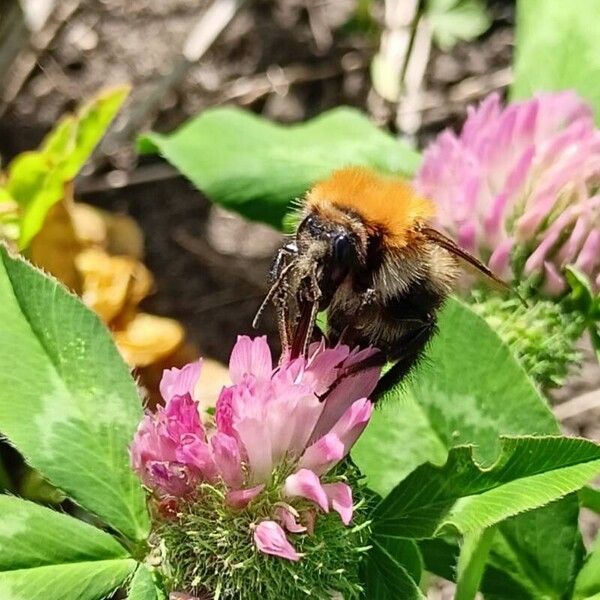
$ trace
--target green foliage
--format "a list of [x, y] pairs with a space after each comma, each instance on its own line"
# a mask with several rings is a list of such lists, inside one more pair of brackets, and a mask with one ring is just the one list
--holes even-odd
[[583, 557], [583, 544], [576, 525], [578, 517], [579, 509], [574, 497], [570, 497], [565, 500], [548, 505], [541, 510], [535, 510], [505, 521], [497, 530], [489, 557], [487, 569], [482, 584], [482, 589], [487, 597], [497, 600], [512, 600], [516, 598], [527, 600], [536, 600], [540, 598], [570, 598], [575, 578], [581, 566]]
[[455, 600], [473, 600], [478, 592], [488, 556], [496, 531], [495, 526], [482, 531], [478, 531], [465, 535], [457, 564], [457, 584]]
[[490, 326], [468, 306], [454, 299], [449, 299], [439, 318], [439, 330], [428, 349], [425, 357], [407, 383], [389, 393], [381, 402], [381, 409], [375, 412], [369, 426], [353, 450], [353, 458], [366, 475], [369, 486], [384, 496], [408, 473], [427, 460], [443, 465], [449, 449], [457, 445], [476, 444], [476, 456], [485, 461], [491, 462], [499, 452], [499, 435], [557, 434], [559, 429], [545, 402], [507, 346]]
[[23, 454], [29, 463], [88, 510], [132, 540], [144, 540], [149, 526], [143, 490], [129, 465], [127, 449], [142, 414], [136, 387], [107, 330], [92, 312], [54, 280], [45, 276], [23, 260], [11, 257], [4, 247], [0, 247], [0, 321], [3, 325], [0, 348], [0, 429]]
[[600, 22], [600, 3], [596, 0], [579, 0], [567, 2], [563, 0], [518, 0], [517, 11], [515, 78], [512, 89], [512, 95], [514, 99], [527, 98], [539, 91], [574, 89], [595, 107], [597, 123], [600, 118], [600, 80], [597, 76], [600, 65], [600, 37], [594, 24]]
[[170, 135], [150, 133], [140, 139], [140, 149], [144, 152], [158, 152], [187, 177], [210, 199], [253, 220], [262, 221], [278, 228], [282, 227], [283, 220], [293, 201], [305, 193], [310, 186], [337, 168], [354, 165], [365, 165], [381, 171], [406, 175], [412, 175], [418, 166], [419, 155], [407, 146], [380, 130], [358, 111], [347, 108], [334, 109], [302, 124], [286, 126], [278, 125], [245, 111], [231, 108], [206, 110]]
[[[8, 165], [6, 181], [0, 193], [0, 202], [15, 201], [18, 220], [19, 249], [26, 248], [40, 229], [50, 208], [64, 197], [66, 185], [73, 180], [85, 163], [111, 123], [127, 96], [130, 88], [120, 87], [103, 92], [79, 109], [75, 114], [65, 116], [48, 135], [43, 142], [39, 150], [20, 154]], [[3, 221], [14, 218], [11, 213], [3, 216]]]
[[591, 283], [585, 274], [579, 271], [573, 266], [566, 267], [566, 275], [567, 281], [570, 287], [570, 292], [564, 302], [566, 308], [583, 320], [583, 326], [587, 327], [593, 347], [600, 363], [600, 293], [594, 293]]
[[487, 11], [485, 2], [478, 0], [427, 0], [425, 12], [430, 24], [435, 41], [442, 50], [448, 51], [459, 41], [469, 41], [474, 39], [485, 32], [491, 26], [491, 19]]
[[80, 600], [95, 600], [106, 596], [122, 583], [134, 572], [136, 562], [128, 556], [127, 551], [108, 534], [87, 524], [57, 512], [17, 498], [0, 495], [0, 596], [3, 600], [63, 600], [71, 597]]
[[[492, 328], [468, 306], [450, 299], [440, 316], [438, 333], [431, 344], [421, 364], [406, 383], [383, 400], [353, 452], [353, 458], [366, 475], [370, 486], [384, 496], [412, 471], [427, 460], [443, 466], [450, 450], [457, 445], [474, 444], [475, 461], [491, 464], [499, 454], [499, 438], [502, 434], [519, 435], [556, 435], [560, 431], [545, 402], [507, 346]], [[572, 495], [547, 506], [508, 519], [498, 524], [481, 589], [499, 599], [538, 597], [546, 589], [565, 590], [573, 580], [581, 560], [581, 541], [577, 524], [578, 502]], [[457, 550], [455, 545], [437, 538], [419, 542], [428, 569], [448, 578], [455, 578]], [[522, 576], [515, 563], [531, 565]], [[422, 486], [415, 479], [415, 494]], [[552, 580], [551, 572], [560, 573], [560, 577]], [[429, 533], [438, 526], [430, 522]], [[527, 589], [534, 589], [533, 595], [528, 595]], [[510, 538], [510, 546], [503, 541]]]
[[0, 457], [0, 492], [7, 491], [11, 491], [13, 486], [11, 478], [8, 473], [4, 465], [1, 454]]
[[503, 438], [500, 454], [493, 465], [485, 467], [474, 461], [472, 447], [456, 447], [449, 452], [446, 464], [440, 467], [427, 463], [418, 468], [392, 490], [374, 512], [373, 534], [384, 535], [389, 526], [402, 537], [415, 538], [430, 537], [450, 527], [463, 534], [480, 531], [518, 513], [547, 504], [581, 487], [600, 472], [600, 446], [588, 440], [558, 437]]
[[600, 490], [590, 486], [586, 486], [579, 491], [579, 500], [582, 506], [587, 508], [595, 512], [600, 514]]

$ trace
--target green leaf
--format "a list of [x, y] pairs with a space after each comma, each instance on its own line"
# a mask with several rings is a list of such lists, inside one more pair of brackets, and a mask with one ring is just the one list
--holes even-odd
[[66, 116], [44, 140], [41, 147], [41, 152], [52, 160], [60, 169], [60, 174], [64, 182], [72, 180], [82, 168], [114, 119], [130, 92], [130, 86], [121, 86], [104, 90], [85, 104], [73, 115]]
[[166, 595], [163, 590], [156, 586], [153, 576], [146, 565], [139, 565], [130, 585], [127, 600], [166, 600]]
[[[542, 598], [570, 598], [575, 575], [578, 571], [581, 562], [583, 545], [577, 528], [572, 525], [577, 522], [578, 506], [571, 496], [542, 508], [508, 519], [497, 527], [480, 588], [486, 600], [538, 600]], [[455, 581], [459, 550], [458, 543], [444, 538], [421, 539], [418, 543], [427, 570], [451, 581]]]
[[400, 598], [404, 600], [424, 600], [425, 596], [421, 592], [418, 586], [418, 582], [421, 572], [421, 561], [418, 549], [414, 542], [393, 537], [385, 538], [374, 537], [364, 570], [364, 578], [366, 586], [366, 597], [370, 600], [396, 600]]
[[491, 19], [487, 11], [485, 2], [478, 0], [428, 0], [426, 7], [426, 15], [429, 21], [433, 37], [440, 48], [446, 51], [450, 49], [459, 41], [469, 41], [474, 39], [485, 32], [491, 26]]
[[442, 531], [455, 530], [463, 534], [480, 531], [516, 514], [547, 504], [579, 489], [600, 472], [600, 446], [587, 439], [548, 437], [502, 438], [500, 454], [491, 466], [484, 466], [475, 462], [472, 447], [456, 447], [449, 452], [446, 464], [441, 467], [429, 464], [419, 467], [397, 486], [374, 511], [373, 535], [383, 535], [390, 528], [399, 536], [414, 538], [430, 537]]
[[600, 536], [598, 536], [592, 550], [586, 558], [585, 563], [577, 576], [573, 596], [573, 600], [587, 600], [600, 597]]
[[87, 160], [102, 137], [129, 93], [129, 87], [120, 87], [104, 91], [80, 108], [76, 114], [64, 117], [44, 140], [39, 151], [23, 153], [15, 158], [8, 167], [6, 190], [21, 207], [21, 217], [19, 247], [25, 248], [40, 229], [48, 212], [53, 205], [64, 197], [65, 185], [74, 179]]
[[137, 478], [130, 468], [127, 449], [143, 413], [135, 385], [106, 328], [92, 312], [54, 280], [44, 275], [22, 259], [10, 257], [4, 247], [0, 247], [0, 321], [3, 325], [0, 343], [0, 429], [21, 452], [29, 463], [88, 510], [131, 539], [140, 540], [146, 537], [149, 526], [144, 494]]
[[600, 123], [600, 80], [597, 76], [600, 66], [600, 37], [595, 27], [590, 25], [600, 21], [600, 3], [596, 0], [580, 0], [568, 2], [561, 0], [519, 0], [517, 6], [515, 78], [512, 88], [512, 97], [516, 99], [527, 98], [539, 91], [574, 89], [591, 103], [596, 112], [596, 120]]
[[422, 557], [425, 570], [449, 581], [455, 581], [456, 575], [456, 570], [460, 551], [459, 546], [455, 539], [450, 540], [442, 537], [416, 540]]
[[133, 572], [136, 562], [128, 556], [127, 551], [108, 534], [85, 523], [43, 507], [17, 498], [0, 495], [0, 599], [5, 600], [93, 600], [104, 598], [126, 580]]
[[384, 400], [374, 412], [367, 428], [352, 450], [352, 457], [366, 478], [370, 488], [384, 497], [395, 485], [419, 465], [428, 461], [442, 465], [447, 457], [447, 446], [433, 428], [424, 410], [411, 395], [407, 394], [400, 398]]
[[170, 135], [151, 133], [141, 137], [138, 148], [143, 152], [157, 151], [189, 179], [210, 199], [250, 219], [262, 221], [280, 229], [293, 200], [304, 194], [311, 185], [337, 168], [353, 165], [365, 165], [384, 172], [412, 175], [418, 166], [419, 155], [407, 146], [380, 130], [363, 115], [354, 109], [337, 108], [302, 124], [287, 126], [278, 125], [245, 111], [232, 108], [219, 108], [206, 111]]

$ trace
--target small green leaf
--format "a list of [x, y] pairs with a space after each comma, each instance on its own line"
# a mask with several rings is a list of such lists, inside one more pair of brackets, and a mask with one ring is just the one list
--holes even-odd
[[73, 180], [83, 166], [102, 137], [129, 93], [129, 87], [118, 87], [101, 93], [79, 109], [75, 115], [68, 115], [62, 119], [44, 140], [39, 151], [23, 153], [15, 158], [9, 166], [6, 187], [7, 191], [21, 207], [21, 217], [19, 247], [25, 249], [40, 229], [48, 212], [53, 205], [64, 197], [65, 185]]
[[127, 600], [166, 600], [166, 595], [163, 590], [156, 586], [153, 575], [145, 565], [141, 564], [136, 571], [130, 585]]
[[446, 464], [442, 467], [426, 464], [418, 468], [397, 486], [374, 511], [373, 535], [384, 535], [387, 529], [393, 528], [397, 535], [416, 538], [430, 537], [445, 530], [455, 530], [463, 534], [482, 530], [512, 516], [547, 504], [579, 489], [600, 472], [600, 446], [588, 440], [548, 436], [544, 437], [503, 438], [499, 456], [491, 466], [485, 467], [474, 460], [472, 447], [456, 447], [449, 452]]
[[366, 586], [366, 597], [371, 600], [426, 600], [418, 586], [421, 570], [421, 560], [417, 546], [413, 541], [390, 537], [377, 538], [372, 539], [372, 547], [369, 553], [364, 570], [364, 579]]
[[126, 550], [108, 534], [85, 523], [43, 507], [17, 498], [0, 495], [0, 599], [9, 600], [97, 600], [105, 597], [125, 581], [134, 571], [137, 562], [130, 558]]
[[170, 135], [151, 133], [141, 137], [138, 148], [146, 152], [156, 150], [189, 179], [210, 199], [251, 219], [265, 222], [280, 229], [292, 202], [306, 192], [308, 188], [318, 180], [326, 177], [336, 168], [354, 165], [365, 165], [384, 172], [412, 175], [420, 162], [418, 153], [379, 129], [363, 115], [354, 109], [340, 108], [332, 110], [303, 124], [288, 126], [277, 125], [248, 112], [232, 108], [220, 108], [205, 111]]
[[0, 342], [0, 429], [23, 454], [28, 462], [87, 509], [130, 538], [140, 540], [146, 537], [149, 526], [144, 494], [137, 478], [130, 468], [127, 448], [143, 413], [135, 385], [106, 328], [94, 314], [59, 284], [19, 258], [11, 258], [4, 247], [0, 245], [0, 320], [3, 324]]
[[600, 21], [600, 3], [596, 0], [581, 0], [566, 2], [562, 0], [518, 0], [517, 11], [515, 77], [512, 89], [512, 97], [516, 99], [527, 98], [540, 91], [574, 89], [591, 103], [595, 110], [597, 123], [600, 118], [600, 80], [597, 76], [600, 66], [600, 37], [595, 27], [589, 25]]
[[428, 0], [426, 6], [426, 15], [429, 21], [433, 36], [436, 42], [441, 49], [446, 51], [450, 49], [459, 41], [470, 41], [482, 34], [489, 28], [492, 22], [486, 8], [485, 2], [478, 0]]
[[44, 155], [50, 157], [60, 170], [60, 175], [63, 181], [69, 181], [73, 179], [84, 165], [114, 119], [130, 92], [130, 86], [121, 86], [104, 90], [85, 104], [73, 115], [66, 116], [46, 138], [42, 144], [41, 151]]
[[600, 535], [596, 540], [594, 547], [587, 557], [583, 567], [576, 578], [575, 587], [573, 595], [573, 600], [588, 600], [600, 598]]

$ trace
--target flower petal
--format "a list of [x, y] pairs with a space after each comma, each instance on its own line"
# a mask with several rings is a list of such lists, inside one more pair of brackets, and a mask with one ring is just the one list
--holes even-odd
[[353, 403], [331, 430], [332, 433], [337, 435], [344, 445], [344, 455], [348, 453], [368, 423], [373, 411], [373, 404], [368, 399], [364, 398]]
[[246, 507], [252, 500], [262, 492], [264, 488], [264, 484], [260, 484], [251, 488], [237, 490], [233, 490], [227, 493], [226, 498], [227, 504], [235, 508], [242, 509]]
[[169, 401], [173, 396], [183, 396], [188, 393], [194, 399], [196, 399], [195, 390], [197, 384], [201, 373], [202, 359], [188, 364], [180, 369], [176, 368], [166, 369], [163, 372], [162, 378], [159, 385], [161, 395], [165, 401]]
[[327, 472], [345, 456], [345, 449], [344, 445], [337, 434], [330, 432], [318, 440], [306, 449], [299, 463], [299, 467], [309, 469], [320, 475]]
[[298, 561], [301, 557], [287, 539], [284, 531], [277, 522], [267, 520], [258, 524], [254, 532], [254, 539], [257, 549], [265, 554], [281, 557], [293, 561]]
[[[381, 366], [376, 366], [345, 377], [336, 382], [335, 387], [325, 400], [325, 405], [310, 438], [311, 441], [315, 441], [327, 433], [353, 403], [359, 399], [368, 397], [376, 387], [381, 373]], [[374, 348], [366, 348], [350, 356], [343, 364], [341, 370], [352, 366], [363, 361], [380, 352]]]
[[229, 364], [230, 377], [233, 383], [240, 383], [244, 375], [253, 375], [258, 380], [269, 380], [273, 368], [272, 359], [270, 350], [266, 340], [266, 336], [259, 337], [252, 339], [247, 336], [238, 336], [237, 341], [232, 351]]
[[190, 394], [172, 396], [165, 406], [162, 414], [166, 420], [166, 430], [171, 438], [176, 442], [186, 435], [192, 434], [201, 438], [205, 436], [204, 428], [201, 421], [197, 402], [193, 400]]
[[271, 445], [271, 441], [269, 436], [265, 429], [264, 423], [256, 419], [245, 419], [235, 425], [239, 437], [245, 449], [251, 473], [251, 481], [255, 483], [261, 483], [267, 481], [272, 471], [273, 467]]
[[308, 469], [301, 469], [294, 474], [288, 476], [285, 482], [284, 489], [285, 494], [289, 497], [304, 497], [314, 502], [325, 512], [329, 512], [329, 504], [327, 496], [317, 474]]
[[307, 527], [300, 524], [296, 521], [296, 516], [286, 508], [282, 506], [280, 506], [276, 509], [275, 514], [276, 516], [286, 530], [292, 533], [302, 533], [307, 531]]
[[237, 488], [241, 486], [243, 482], [243, 477], [241, 455], [239, 446], [236, 439], [222, 432], [217, 432], [211, 437], [210, 444], [213, 457], [216, 467], [224, 482], [229, 486], [233, 488]]
[[217, 475], [217, 471], [209, 445], [202, 439], [197, 436], [190, 434], [182, 438], [181, 442], [176, 451], [176, 457], [179, 462], [198, 471], [204, 480], [211, 481], [215, 480]]
[[331, 508], [339, 514], [344, 525], [349, 525], [352, 519], [353, 513], [353, 506], [352, 491], [349, 485], [342, 482], [322, 485], [330, 502]]

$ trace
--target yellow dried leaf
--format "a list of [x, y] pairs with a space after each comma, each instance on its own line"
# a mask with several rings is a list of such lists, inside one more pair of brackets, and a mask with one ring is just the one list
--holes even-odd
[[76, 258], [76, 266], [82, 277], [82, 298], [85, 303], [96, 312], [108, 323], [124, 312], [132, 309], [150, 292], [153, 282], [150, 272], [138, 261], [129, 257], [108, 255], [105, 251], [97, 248], [90, 248], [80, 253]]
[[106, 223], [108, 231], [107, 246], [108, 251], [113, 254], [124, 254], [142, 260], [144, 249], [144, 236], [139, 226], [135, 220], [127, 215], [106, 213]]
[[102, 212], [92, 206], [78, 202], [72, 204], [70, 208], [71, 216], [76, 235], [81, 242], [87, 246], [96, 245], [104, 248], [107, 243], [108, 233], [108, 229]]
[[125, 329], [113, 333], [115, 341], [125, 361], [132, 366], [144, 367], [165, 357], [174, 352], [177, 347], [183, 342], [185, 333], [181, 324], [174, 320], [145, 313], [138, 313], [127, 325]]
[[30, 260], [35, 264], [55, 276], [76, 293], [81, 293], [82, 288], [80, 275], [75, 265], [76, 258], [82, 249], [82, 245], [77, 238], [72, 224], [67, 201], [63, 201], [54, 205], [47, 214], [42, 228], [32, 240], [27, 253]]
[[79, 239], [86, 245], [93, 245], [100, 246], [108, 251], [112, 255], [123, 255], [142, 260], [144, 246], [143, 235], [140, 228], [134, 219], [126, 215], [116, 214], [100, 209], [84, 203], [76, 202], [71, 209], [71, 213], [76, 233]]

